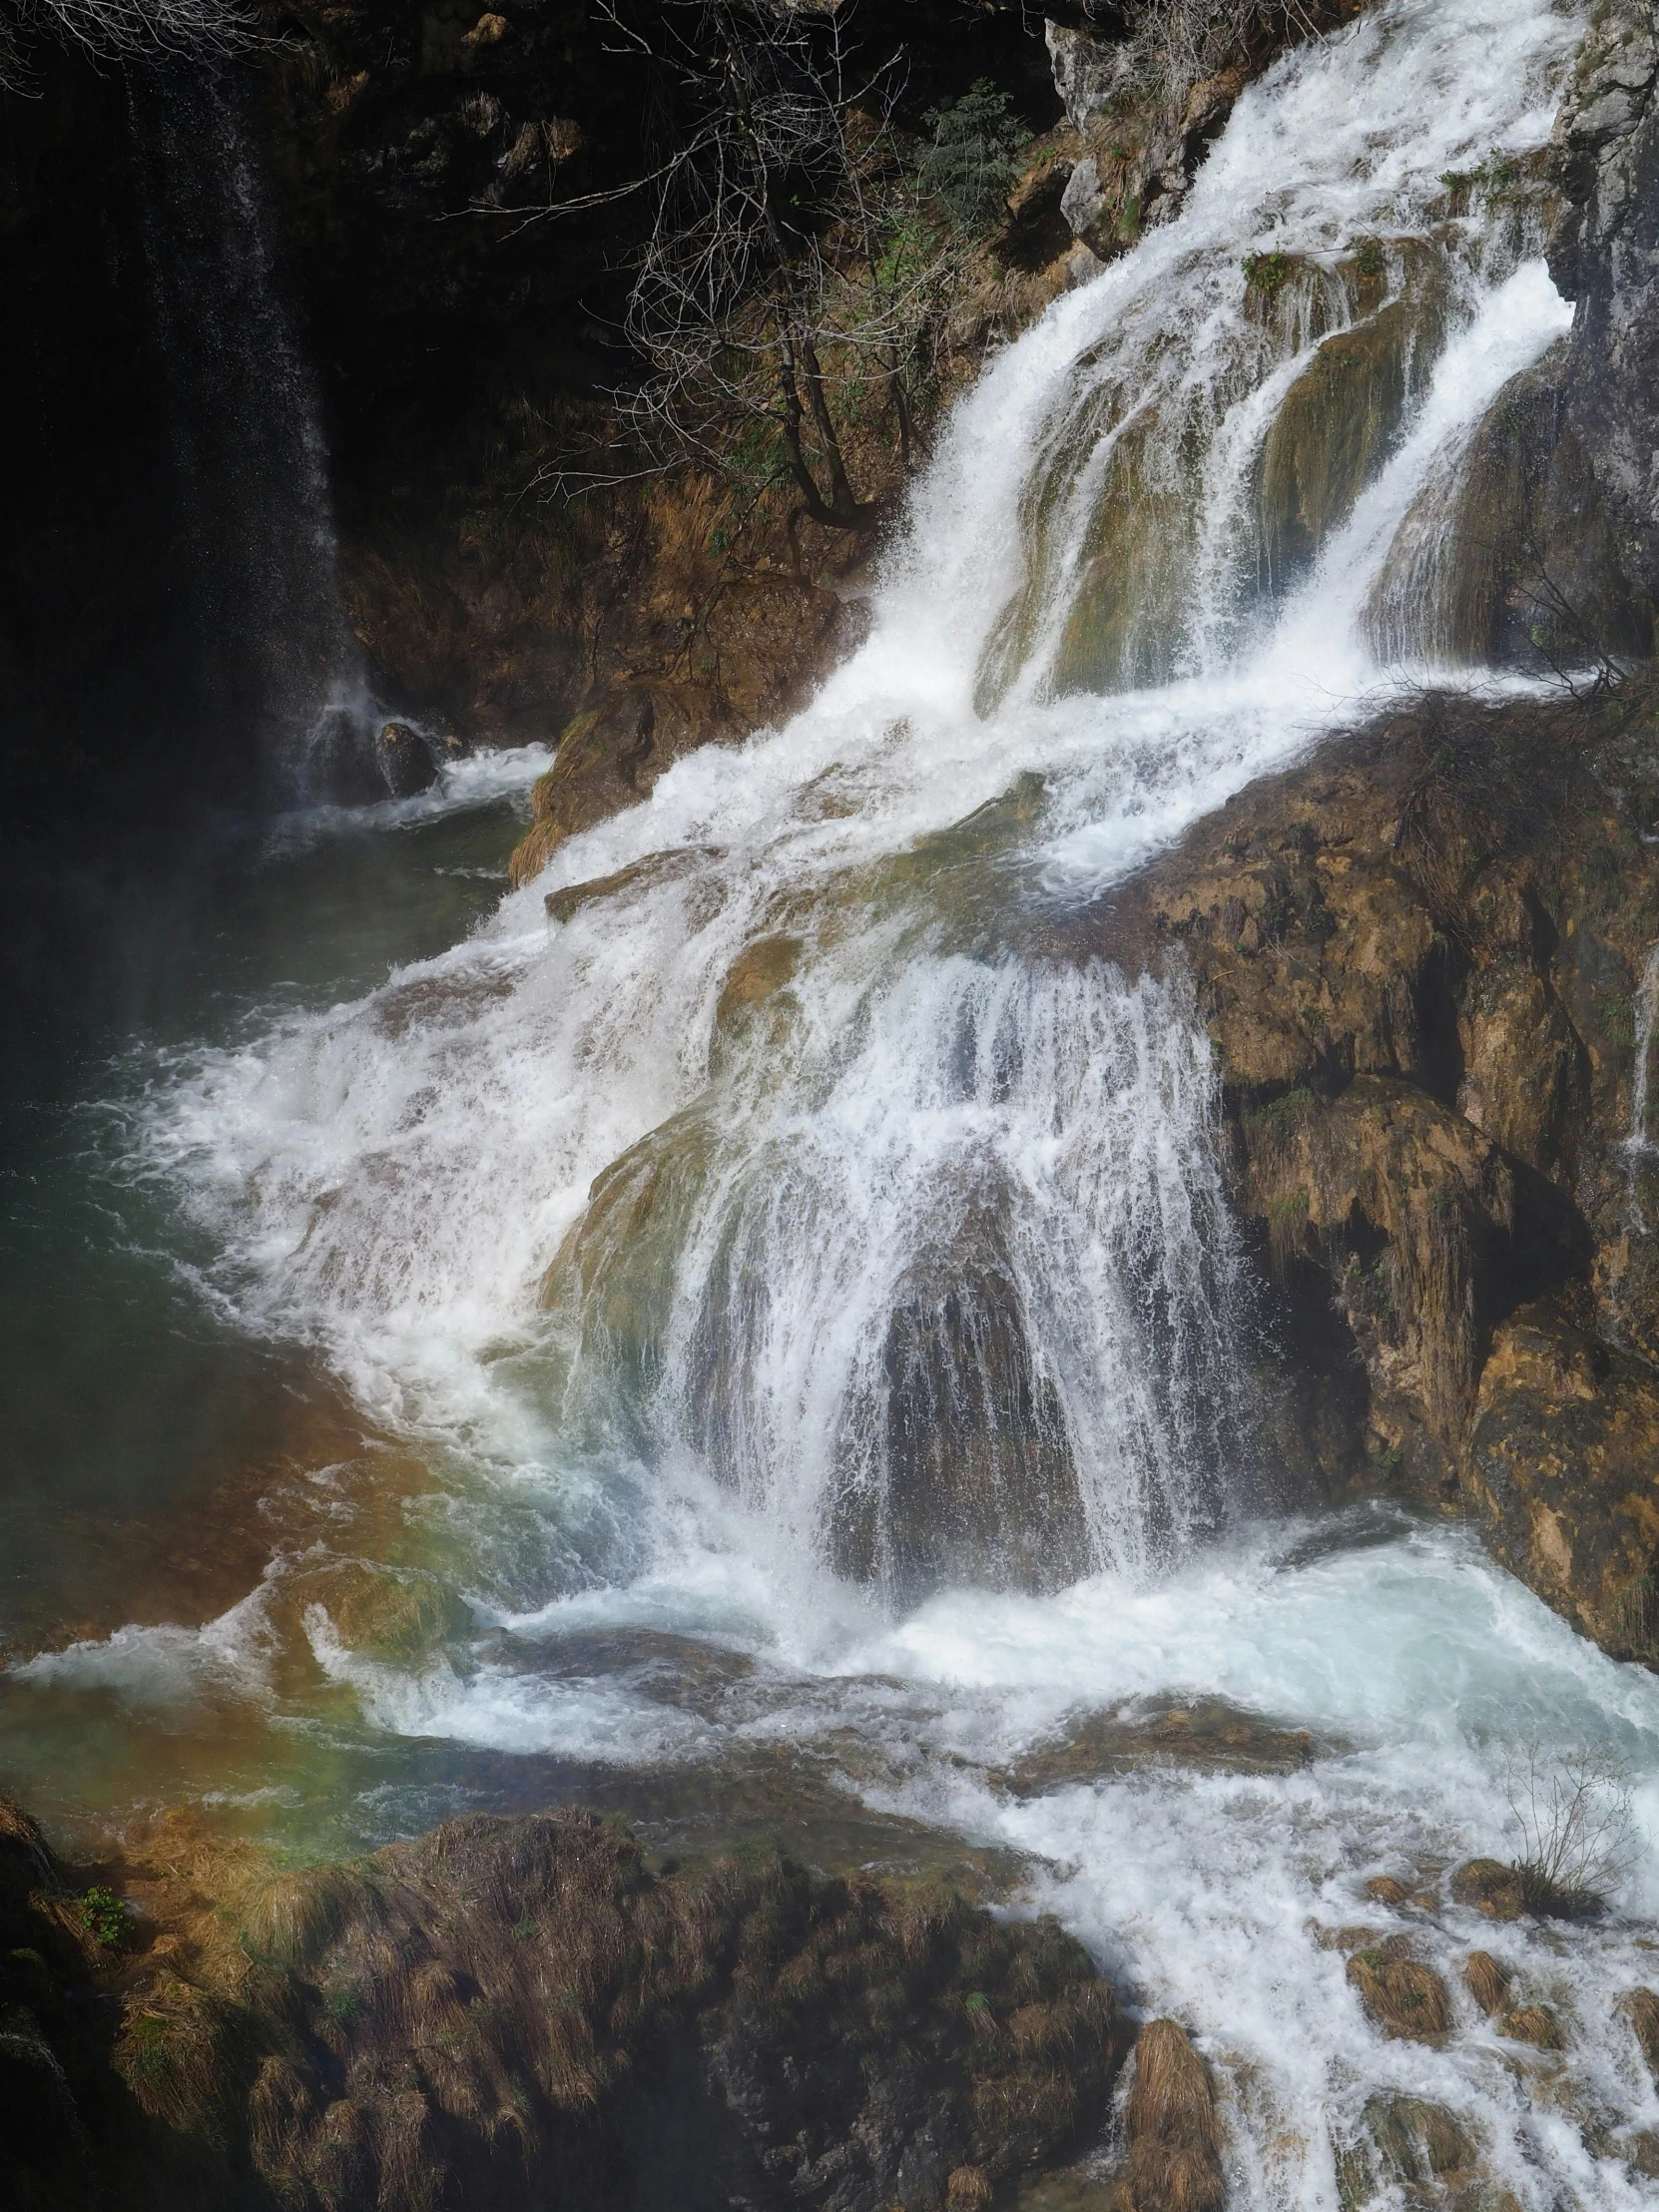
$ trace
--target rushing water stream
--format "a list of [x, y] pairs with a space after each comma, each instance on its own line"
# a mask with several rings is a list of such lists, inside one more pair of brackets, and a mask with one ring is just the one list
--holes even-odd
[[[427, 801], [303, 825], [258, 868], [194, 997], [39, 1140], [20, 1220], [78, 1223], [54, 1312], [103, 1298], [110, 1345], [85, 1345], [63, 1474], [30, 1487], [8, 1620], [25, 1655], [0, 1682], [8, 1765], [47, 1813], [91, 1820], [188, 1798], [297, 1850], [381, 1839], [464, 1807], [598, 1798], [683, 1843], [770, 1821], [811, 1850], [903, 1858], [935, 1829], [1022, 1860], [1029, 1899], [1079, 1929], [1135, 2001], [1188, 2022], [1225, 2083], [1236, 2203], [1329, 2206], [1369, 2098], [1395, 2091], [1448, 2105], [1525, 2211], [1645, 2202], [1624, 2153], [1659, 2110], [1614, 1997], [1647, 1978], [1659, 1879], [1644, 1859], [1612, 1919], [1562, 1936], [1367, 1899], [1373, 1874], [1433, 1886], [1458, 1858], [1511, 1846], [1502, 1775], [1516, 1742], [1616, 1744], [1659, 1833], [1659, 1681], [1599, 1656], [1455, 1531], [1382, 1513], [1286, 1520], [1252, 1436], [1249, 1273], [1223, 1205], [1214, 1068], [1180, 979], [1124, 981], [1095, 936], [1098, 893], [1182, 827], [1447, 650], [1443, 574], [1463, 448], [1493, 397], [1568, 327], [1528, 202], [1456, 212], [1444, 175], [1538, 152], [1579, 27], [1548, 0], [1391, 0], [1345, 35], [1292, 56], [1243, 99], [1185, 209], [996, 359], [953, 417], [877, 592], [871, 638], [790, 727], [683, 761], [643, 806], [569, 842], [534, 886], [496, 896], [529, 759], [469, 764]], [[1087, 1716], [1151, 1713], [1216, 1699], [1314, 1734], [1313, 1762], [1291, 1773], [1092, 1772], [1056, 1755]], [[1323, 343], [1378, 351], [1394, 414], [1330, 512], [1274, 503], [1275, 440]], [[1457, 2031], [1442, 2048], [1380, 2037], [1319, 1929], [1408, 1927], [1454, 1987]], [[1564, 2057], [1505, 2042], [1462, 1994], [1460, 1960], [1480, 1942], [1571, 2022]], [[101, 1551], [91, 1523], [138, 1452], [161, 1534]], [[186, 1432], [206, 1373], [238, 1410]], [[99, 1589], [104, 1619], [75, 1628], [68, 1586]], [[1244, 260], [1287, 255], [1278, 288], [1246, 282]]]

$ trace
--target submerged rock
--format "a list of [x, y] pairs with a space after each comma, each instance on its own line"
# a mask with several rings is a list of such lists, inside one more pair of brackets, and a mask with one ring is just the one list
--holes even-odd
[[419, 1663], [448, 1641], [468, 1634], [474, 1623], [465, 1604], [432, 1574], [421, 1569], [395, 1569], [354, 1561], [345, 1561], [302, 1578], [295, 1593], [309, 1606], [316, 1606], [326, 1617], [328, 1627], [344, 1650], [400, 1666]]
[[1208, 1700], [1145, 1717], [1127, 1717], [1118, 1713], [1089, 1713], [1077, 1718], [1052, 1743], [1040, 1745], [992, 1779], [1015, 1796], [1026, 1797], [1151, 1765], [1167, 1765], [1198, 1773], [1291, 1774], [1310, 1766], [1318, 1750], [1315, 1737], [1305, 1730], [1286, 1730], [1222, 1700]]
[[[1365, 2126], [1376, 2155], [1375, 2183], [1403, 2185], [1447, 2185], [1470, 2173], [1476, 2162], [1476, 2148], [1462, 2122], [1444, 2106], [1416, 2097], [1380, 2095], [1369, 2099], [1365, 2109]], [[1352, 2175], [1350, 2189], [1344, 2193], [1356, 2202], [1375, 2194], [1374, 2187], [1355, 2189]]]

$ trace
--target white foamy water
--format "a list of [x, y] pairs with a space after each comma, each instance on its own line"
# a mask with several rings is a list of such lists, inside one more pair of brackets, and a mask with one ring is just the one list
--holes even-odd
[[[1330, 2208], [1369, 2098], [1406, 2092], [1446, 2104], [1524, 2212], [1642, 2202], [1625, 2155], [1659, 2108], [1614, 1999], [1649, 1972], [1644, 1922], [1496, 1930], [1445, 1904], [1444, 1869], [1509, 1841], [1501, 1777], [1515, 1739], [1617, 1742], [1658, 1819], [1659, 1686], [1597, 1654], [1452, 1532], [1264, 1532], [1250, 1442], [1248, 1287], [1222, 1199], [1214, 1068], [1180, 978], [1127, 981], [1087, 941], [1091, 897], [1245, 783], [1424, 672], [1422, 627], [1373, 622], [1376, 585], [1424, 485], [1449, 477], [1494, 395], [1568, 326], [1527, 221], [1448, 220], [1441, 174], [1542, 145], [1577, 32], [1573, 13], [1535, 0], [1395, 0], [1250, 90], [1174, 223], [1054, 309], [992, 364], [952, 418], [877, 592], [871, 638], [789, 727], [679, 763], [644, 805], [570, 841], [472, 937], [366, 995], [180, 1066], [152, 1097], [144, 1157], [221, 1245], [214, 1286], [252, 1329], [319, 1345], [369, 1408], [460, 1470], [449, 1527], [478, 1620], [510, 1635], [400, 1670], [343, 1652], [324, 1613], [308, 1622], [310, 1655], [380, 1732], [641, 1767], [801, 1748], [872, 1800], [1036, 1855], [1036, 1895], [1082, 1933], [1142, 2005], [1189, 2021], [1224, 2080], [1236, 2203]], [[1323, 338], [1354, 322], [1349, 265], [1369, 245], [1396, 301], [1425, 297], [1399, 429], [1301, 574], [1267, 574], [1256, 486], [1263, 441]], [[1011, 1795], [994, 1771], [1080, 1713], [1218, 1695], [1317, 1733], [1315, 1762], [1291, 1777], [1134, 1776]], [[1442, 2049], [1381, 2037], [1311, 1924], [1409, 1929], [1454, 1986], [1457, 2029]], [[1077, 679], [1078, 609], [1129, 569], [1100, 564], [1113, 486], [1132, 455], [1140, 492], [1178, 516], [1119, 635], [1119, 690]], [[752, 1658], [741, 1685], [691, 1712], [622, 1658], [572, 1659], [643, 1634], [696, 1639]], [[1460, 1960], [1480, 1941], [1568, 2023], [1560, 2058], [1504, 2041], [1462, 1995]], [[144, 1648], [131, 1637], [38, 1661], [41, 1679], [124, 1685]], [[1392, 1914], [1362, 1895], [1380, 1871], [1438, 1885], [1436, 1909]], [[1251, 296], [1241, 264], [1266, 251], [1298, 259], [1278, 307]], [[636, 867], [631, 879], [549, 921], [543, 895]], [[221, 1676], [240, 1624], [207, 1630], [199, 1663]], [[175, 1640], [153, 1648], [178, 1684], [194, 1662]], [[986, 1589], [1000, 1566], [1049, 1594]], [[1659, 1906], [1644, 1867], [1625, 1910]]]

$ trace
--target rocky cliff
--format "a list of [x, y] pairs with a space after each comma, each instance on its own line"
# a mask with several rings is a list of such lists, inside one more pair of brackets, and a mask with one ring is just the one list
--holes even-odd
[[1603, 699], [1499, 707], [1430, 695], [1244, 793], [1121, 895], [1102, 940], [1123, 956], [1185, 963], [1198, 981], [1227, 1090], [1239, 1205], [1253, 1223], [1283, 1304], [1279, 1333], [1312, 1418], [1289, 1455], [1331, 1482], [1363, 1478], [1476, 1520], [1503, 1561], [1602, 1645], [1623, 1656], [1659, 1659], [1659, 1216], [1648, 1103], [1659, 917], [1659, 729], [1646, 680]]

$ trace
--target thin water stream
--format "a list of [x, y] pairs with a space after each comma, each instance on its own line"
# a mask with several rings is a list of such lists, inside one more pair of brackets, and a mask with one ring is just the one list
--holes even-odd
[[[430, 801], [325, 825], [252, 875], [219, 963], [166, 1027], [87, 1080], [88, 1115], [42, 1143], [29, 1196], [67, 1273], [47, 1349], [0, 1710], [9, 1774], [60, 1821], [128, 1820], [181, 1800], [300, 1852], [355, 1847], [469, 1807], [597, 1798], [681, 1847], [762, 1822], [827, 1859], [976, 1848], [1084, 1935], [1136, 2004], [1186, 2020], [1223, 2081], [1236, 2204], [1331, 2207], [1377, 2097], [1427, 2098], [1454, 2113], [1491, 2186], [1528, 2211], [1651, 2202], [1635, 2138], [1659, 2113], [1617, 1995], [1654, 1974], [1659, 1876], [1650, 1853], [1595, 1928], [1496, 1927], [1448, 1901], [1447, 1869], [1512, 1844], [1503, 1775], [1516, 1743], [1616, 1745], [1659, 1834], [1659, 1681], [1601, 1657], [1453, 1530], [1376, 1512], [1288, 1517], [1252, 1421], [1250, 1276], [1223, 1203], [1214, 1066], [1181, 980], [1120, 976], [1094, 924], [1100, 890], [1243, 784], [1427, 671], [1445, 638], [1429, 566], [1397, 560], [1504, 382], [1539, 359], [1570, 321], [1541, 262], [1541, 204], [1455, 213], [1443, 176], [1544, 145], [1578, 22], [1546, 0], [1390, 0], [1347, 34], [1292, 56], [1243, 98], [1184, 212], [995, 359], [951, 421], [878, 591], [871, 639], [790, 727], [683, 761], [643, 806], [572, 840], [535, 885], [498, 896], [506, 790], [535, 764], [475, 764]], [[1394, 411], [1342, 494], [1270, 497], [1272, 441], [1335, 341], [1383, 348]], [[1088, 1762], [1090, 1728], [1219, 1702], [1312, 1738], [1287, 1772]], [[1379, 2034], [1322, 1932], [1407, 1933], [1453, 1989], [1453, 2031], [1433, 2045]], [[1507, 2041], [1462, 1992], [1461, 1959], [1480, 1943], [1567, 2024], [1559, 2053]], [[102, 1511], [118, 1531], [96, 1620], [64, 1617]], [[84, 1485], [50, 1478], [54, 1390], [83, 1445]], [[133, 1320], [119, 1357], [72, 1327], [123, 1298]], [[193, 1442], [202, 1370], [217, 1373], [236, 1415]], [[1288, 258], [1269, 300], [1242, 268], [1263, 251]], [[373, 849], [374, 895], [328, 906]], [[1382, 1873], [1418, 1902], [1379, 1904], [1363, 1886]]]

